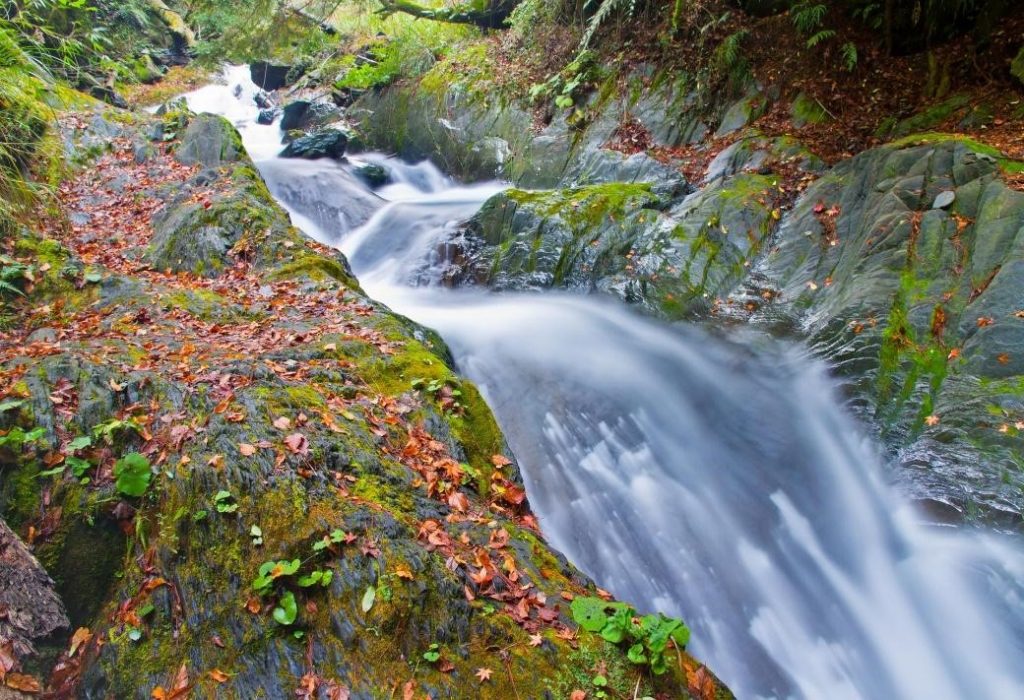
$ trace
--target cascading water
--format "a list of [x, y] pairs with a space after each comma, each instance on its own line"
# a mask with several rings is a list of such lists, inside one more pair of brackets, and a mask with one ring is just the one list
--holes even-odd
[[724, 340], [699, 329], [672, 327], [639, 317], [618, 304], [556, 294], [493, 295], [414, 286], [437, 277], [434, 262], [456, 223], [473, 214], [500, 185], [458, 186], [427, 164], [411, 165], [373, 155], [359, 158], [385, 165], [394, 181], [374, 194], [353, 175], [353, 165], [276, 159], [278, 128], [258, 126], [247, 69], [229, 69], [226, 86], [212, 86], [187, 96], [193, 109], [224, 114], [235, 121], [270, 187], [310, 236], [342, 248], [370, 295], [443, 334], [464, 372], [480, 385], [522, 466], [531, 502], [548, 539], [604, 587], [642, 607], [684, 617], [693, 629], [693, 651], [721, 675], [741, 698], [1011, 699], [1024, 697], [1024, 556], [1018, 541], [1001, 535], [926, 526], [884, 482], [880, 457], [844, 412], [825, 369], [798, 347], [746, 331], [740, 340]]

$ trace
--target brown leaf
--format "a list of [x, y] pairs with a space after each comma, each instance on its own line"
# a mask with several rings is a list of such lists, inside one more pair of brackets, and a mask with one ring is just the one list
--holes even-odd
[[285, 438], [284, 442], [291, 452], [295, 454], [306, 455], [309, 453], [307, 437], [300, 433], [292, 433]]
[[499, 469], [506, 466], [511, 465], [511, 460], [500, 454], [496, 454], [491, 457], [491, 461], [494, 466]]
[[416, 686], [416, 682], [413, 680], [408, 680], [403, 686], [403, 700], [414, 700], [414, 694]]
[[250, 613], [255, 614], [259, 614], [262, 608], [259, 598], [253, 596], [248, 599], [245, 607]]
[[273, 421], [273, 426], [278, 429], [283, 431], [291, 428], [291, 422], [289, 418], [283, 417], [279, 417]]
[[40, 693], [42, 689], [40, 683], [35, 677], [23, 674], [11, 673], [5, 677], [5, 686], [25, 693], [36, 694]]
[[447, 500], [449, 506], [460, 513], [466, 513], [469, 509], [470, 504], [467, 496], [463, 492], [457, 491], [450, 494]]
[[238, 445], [238, 449], [241, 454], [246, 457], [250, 457], [257, 453], [257, 448], [253, 445], [246, 443], [241, 443]]
[[404, 564], [401, 564], [396, 567], [395, 571], [395, 575], [401, 579], [412, 580], [414, 579], [414, 575], [408, 566]]
[[226, 683], [229, 679], [228, 675], [219, 669], [215, 668], [209, 672], [209, 676], [218, 683]]
[[492, 670], [488, 668], [481, 667], [476, 670], [475, 675], [481, 682], [485, 682], [490, 680], [492, 674]]
[[578, 689], [573, 690], [570, 696], [570, 700], [586, 700], [587, 695], [585, 691]]

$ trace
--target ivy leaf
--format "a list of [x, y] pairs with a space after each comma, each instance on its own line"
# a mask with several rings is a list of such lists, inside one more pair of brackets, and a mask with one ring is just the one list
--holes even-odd
[[286, 591], [281, 597], [278, 605], [273, 611], [273, 616], [274, 620], [283, 626], [289, 626], [295, 622], [297, 615], [297, 606], [294, 594], [290, 591]]
[[128, 496], [138, 497], [143, 495], [146, 491], [152, 478], [149, 459], [138, 453], [130, 453], [115, 462], [114, 469], [115, 485], [118, 491]]

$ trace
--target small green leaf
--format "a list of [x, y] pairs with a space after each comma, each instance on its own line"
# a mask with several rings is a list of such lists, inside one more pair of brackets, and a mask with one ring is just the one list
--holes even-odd
[[140, 618], [145, 617], [155, 611], [155, 606], [151, 603], [147, 603], [146, 605], [142, 606], [138, 609], [136, 614]]
[[373, 607], [376, 596], [376, 590], [373, 586], [369, 586], [362, 597], [361, 607], [364, 613], [368, 612]]
[[602, 675], [595, 675], [592, 680], [592, 684], [597, 687], [607, 687], [608, 683], [607, 678]]
[[598, 632], [602, 630], [609, 619], [605, 612], [606, 603], [597, 597], [577, 597], [572, 602], [570, 607], [573, 619], [586, 630], [592, 632]]
[[68, 456], [65, 460], [66, 465], [71, 468], [72, 472], [76, 478], [80, 478], [84, 476], [93, 465], [87, 460], [72, 456]]
[[635, 644], [628, 649], [627, 657], [632, 663], [640, 665], [646, 663], [647, 657], [644, 652], [644, 648], [642, 644]]
[[25, 400], [9, 400], [0, 402], [0, 413], [8, 411], [17, 408], [19, 408], [26, 403]]
[[273, 617], [275, 621], [284, 626], [289, 626], [295, 622], [297, 615], [297, 606], [294, 594], [290, 590], [282, 594], [278, 605], [273, 611]]
[[92, 439], [87, 436], [79, 436], [70, 441], [66, 447], [66, 451], [69, 453], [73, 453], [91, 446], [92, 444]]
[[118, 491], [125, 495], [136, 497], [142, 496], [146, 491], [152, 478], [149, 459], [138, 453], [130, 453], [115, 462], [114, 469], [115, 485]]
[[66, 465], [61, 465], [61, 466], [51, 469], [40, 472], [37, 475], [38, 478], [44, 478], [61, 474], [66, 470]]

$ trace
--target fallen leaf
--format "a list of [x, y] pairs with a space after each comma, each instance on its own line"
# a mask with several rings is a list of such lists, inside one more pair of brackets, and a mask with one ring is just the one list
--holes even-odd
[[244, 456], [248, 457], [252, 456], [257, 453], [257, 448], [253, 445], [245, 443], [240, 443], [238, 446], [239, 452]]
[[485, 682], [490, 680], [492, 673], [491, 669], [482, 667], [477, 669], [475, 675], [481, 682]]
[[93, 636], [90, 630], [84, 627], [79, 627], [72, 637], [68, 656], [74, 656], [77, 650], [83, 645], [89, 642]]
[[284, 441], [286, 445], [292, 453], [303, 455], [307, 455], [309, 453], [307, 437], [300, 433], [292, 433], [285, 438]]
[[937, 425], [940, 421], [939, 416], [932, 414], [925, 418], [925, 423], [929, 426], [933, 426]]
[[273, 426], [278, 429], [283, 431], [291, 428], [291, 422], [289, 418], [283, 417], [279, 417], [273, 421]]
[[573, 690], [570, 696], [570, 700], [586, 700], [587, 695], [585, 691], [578, 689]]
[[537, 647], [542, 645], [544, 640], [542, 635], [540, 633], [529, 635], [529, 645], [532, 647]]
[[416, 686], [416, 682], [413, 680], [408, 680], [403, 686], [403, 700], [414, 700], [414, 694]]
[[218, 683], [226, 683], [229, 679], [228, 675], [219, 669], [215, 668], [209, 672], [209, 676]]
[[26, 693], [35, 694], [40, 693], [42, 689], [40, 684], [37, 679], [32, 676], [16, 673], [11, 673], [6, 676], [5, 685], [10, 688], [16, 690]]
[[402, 579], [410, 580], [414, 580], [414, 575], [410, 569], [407, 565], [402, 564], [397, 566], [395, 572], [396, 576]]

